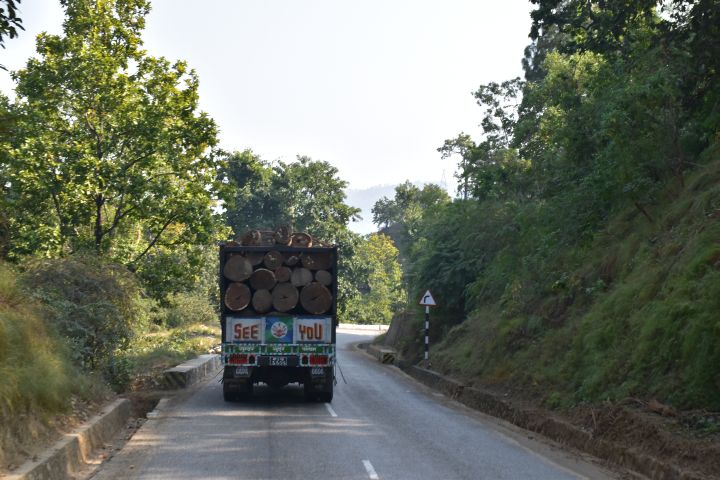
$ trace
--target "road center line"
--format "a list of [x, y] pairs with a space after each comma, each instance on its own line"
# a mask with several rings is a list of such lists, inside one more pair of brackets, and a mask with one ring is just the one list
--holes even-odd
[[324, 404], [329, 413], [332, 417], [336, 417], [338, 416], [329, 403], [326, 403]]
[[379, 477], [376, 472], [373, 466], [369, 460], [362, 460], [364, 466], [369, 476], [370, 480], [379, 480]]

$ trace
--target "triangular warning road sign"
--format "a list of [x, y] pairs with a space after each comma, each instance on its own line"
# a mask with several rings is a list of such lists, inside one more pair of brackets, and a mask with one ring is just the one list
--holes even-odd
[[421, 298], [419, 304], [422, 306], [435, 306], [437, 305], [430, 291], [431, 290], [427, 290], [423, 296]]

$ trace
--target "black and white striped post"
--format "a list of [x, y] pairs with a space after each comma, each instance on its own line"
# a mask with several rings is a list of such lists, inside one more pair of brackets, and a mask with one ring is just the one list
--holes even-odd
[[429, 315], [430, 307], [425, 305], [425, 345], [424, 358], [426, 362], [429, 360]]
[[425, 348], [424, 357], [426, 364], [429, 364], [429, 319], [430, 307], [437, 305], [429, 289], [421, 298], [419, 303], [421, 306], [425, 306]]

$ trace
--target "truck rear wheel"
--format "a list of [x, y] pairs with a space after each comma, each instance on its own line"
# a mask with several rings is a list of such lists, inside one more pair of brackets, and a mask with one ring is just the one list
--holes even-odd
[[232, 402], [237, 401], [237, 396], [236, 392], [232, 391], [230, 391], [224, 383], [223, 388], [223, 398], [225, 402]]
[[331, 403], [333, 398], [333, 387], [334, 386], [330, 385], [330, 390], [328, 391], [323, 391], [319, 393], [318, 397], [320, 402], [327, 403]]
[[243, 385], [241, 389], [237, 384], [226, 382], [223, 385], [223, 397], [224, 401], [229, 402], [235, 402], [243, 400], [249, 400], [253, 395], [253, 384], [249, 382], [247, 385]]
[[317, 389], [309, 382], [304, 384], [304, 396], [307, 401], [316, 401], [324, 403], [328, 403], [332, 402], [333, 396], [333, 385], [331, 381], [328, 386], [321, 386], [322, 390]]

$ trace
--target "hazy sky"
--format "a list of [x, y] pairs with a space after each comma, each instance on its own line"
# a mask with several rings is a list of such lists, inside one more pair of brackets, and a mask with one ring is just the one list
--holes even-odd
[[[251, 148], [267, 160], [280, 159], [291, 161], [298, 153], [331, 162], [354, 189], [409, 180], [440, 182], [444, 174], [450, 190], [454, 191], [454, 160], [441, 160], [436, 148], [461, 131], [477, 135], [481, 112], [470, 95], [481, 83], [504, 80], [521, 74], [520, 60], [528, 39], [531, 4], [525, 0], [192, 0], [154, 0], [144, 36], [146, 49], [152, 55], [185, 60], [200, 74], [200, 105], [219, 124], [222, 146], [228, 150]], [[0, 63], [12, 70], [20, 68], [34, 51], [34, 36], [41, 31], [60, 33], [63, 13], [57, 0], [23, 0], [20, 6], [26, 29], [19, 38], [6, 41], [6, 50], [0, 50]], [[0, 71], [0, 90], [9, 95], [13, 85], [7, 73]]]

